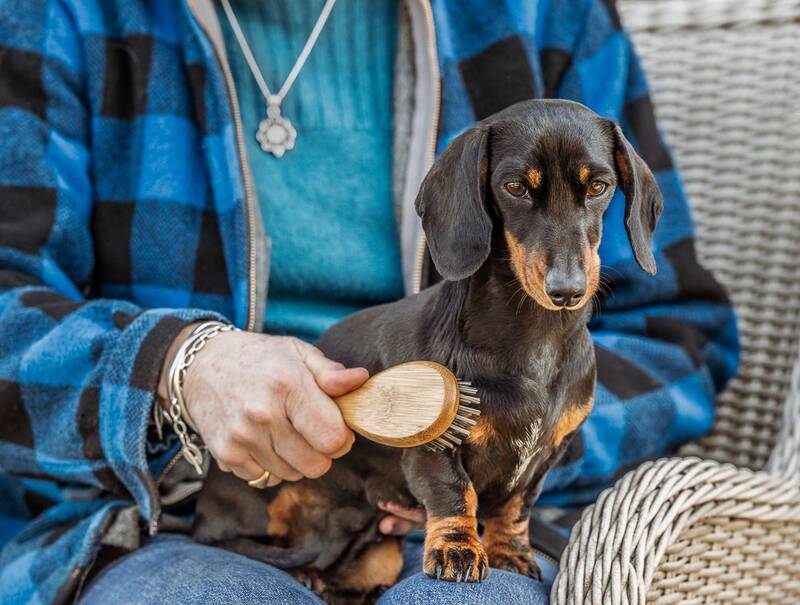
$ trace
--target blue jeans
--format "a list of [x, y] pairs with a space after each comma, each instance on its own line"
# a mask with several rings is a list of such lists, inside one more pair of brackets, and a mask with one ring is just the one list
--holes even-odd
[[[80, 601], [82, 605], [134, 604], [145, 605], [176, 603], [195, 605], [220, 603], [321, 605], [318, 597], [281, 570], [224, 550], [196, 544], [184, 535], [163, 534], [146, 541], [139, 550], [119, 560], [101, 572], [85, 589]], [[400, 582], [382, 596], [378, 605], [498, 605], [548, 605], [549, 591], [556, 569], [548, 560], [539, 560], [545, 582], [539, 582], [513, 573], [493, 570], [487, 580], [480, 584], [461, 584], [432, 580], [420, 572], [422, 543], [409, 541], [406, 547], [403, 575]]]

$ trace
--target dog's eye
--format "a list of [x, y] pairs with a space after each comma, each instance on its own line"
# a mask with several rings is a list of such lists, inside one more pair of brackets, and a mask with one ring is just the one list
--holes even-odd
[[505, 188], [508, 192], [510, 194], [515, 197], [524, 197], [528, 191], [526, 187], [521, 182], [513, 181], [505, 184]]
[[588, 197], [597, 197], [605, 193], [608, 187], [608, 184], [602, 181], [593, 181], [589, 186], [587, 192]]

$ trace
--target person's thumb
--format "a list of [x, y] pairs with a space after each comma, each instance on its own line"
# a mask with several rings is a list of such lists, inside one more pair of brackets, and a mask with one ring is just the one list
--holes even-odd
[[304, 361], [321, 390], [331, 397], [337, 397], [350, 392], [361, 386], [369, 377], [368, 371], [364, 368], [346, 368], [341, 364], [327, 358], [315, 348], [306, 355]]

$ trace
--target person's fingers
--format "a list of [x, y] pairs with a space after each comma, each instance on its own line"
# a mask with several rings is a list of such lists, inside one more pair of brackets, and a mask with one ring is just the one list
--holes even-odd
[[302, 390], [298, 395], [287, 402], [287, 414], [290, 422], [296, 430], [314, 450], [327, 457], [342, 455], [343, 451], [348, 451], [355, 439], [353, 433], [345, 424], [338, 406], [324, 393], [318, 388], [312, 376], [308, 374], [308, 379], [304, 380]]
[[[225, 472], [233, 472], [238, 477], [246, 481], [251, 481], [260, 478], [266, 470], [256, 462], [259, 473], [258, 476], [253, 477], [251, 476], [256, 470], [248, 463], [245, 468], [238, 467], [233, 470], [218, 462], [218, 466]], [[272, 472], [271, 471], [266, 487], [273, 487], [280, 484], [284, 479]], [[251, 477], [253, 478], [244, 478], [246, 477]]]
[[232, 472], [238, 477], [247, 481], [252, 481], [261, 477], [268, 470], [271, 475], [267, 485], [275, 485], [284, 479], [295, 480], [300, 480], [303, 476], [284, 462], [274, 453], [267, 431], [254, 434], [250, 430], [236, 430], [236, 442], [226, 442], [221, 445], [208, 447], [221, 471]]
[[392, 502], [379, 501], [377, 507], [393, 516], [403, 519], [415, 524], [424, 524], [426, 517], [423, 507], [411, 507], [413, 508], [404, 507]]
[[309, 478], [318, 478], [328, 471], [331, 465], [330, 459], [313, 448], [306, 440], [288, 421], [277, 423], [271, 427], [272, 441], [276, 454], [296, 471]]
[[[269, 470], [273, 476], [292, 481], [296, 481], [302, 478], [303, 474], [296, 469], [293, 464], [283, 459], [275, 450], [275, 443], [269, 431], [265, 431], [251, 447], [251, 455], [264, 470]], [[279, 438], [284, 438], [278, 432]]]
[[416, 524], [412, 522], [392, 515], [389, 515], [380, 520], [379, 525], [379, 530], [382, 534], [392, 536], [405, 536], [416, 528]]
[[231, 465], [231, 470], [236, 476], [245, 481], [252, 481], [261, 477], [265, 471], [256, 461], [250, 457], [235, 465]]
[[315, 379], [320, 388], [331, 397], [338, 397], [344, 395], [353, 391], [364, 384], [369, 377], [368, 371], [364, 368], [358, 368], [336, 369], [320, 369], [314, 373]]
[[321, 390], [331, 397], [337, 397], [350, 392], [361, 386], [369, 377], [368, 371], [364, 368], [345, 368], [342, 364], [329, 359], [319, 350], [310, 346], [300, 349], [303, 360], [305, 364], [311, 372], [317, 384]]
[[355, 440], [355, 435], [351, 432], [352, 438], [347, 440], [345, 444], [338, 450], [329, 456], [332, 459], [336, 459], [340, 458], [348, 453], [352, 448], [353, 444]]

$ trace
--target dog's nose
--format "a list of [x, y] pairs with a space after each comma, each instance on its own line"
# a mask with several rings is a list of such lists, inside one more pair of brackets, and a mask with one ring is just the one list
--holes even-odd
[[547, 294], [553, 304], [559, 307], [573, 307], [579, 303], [585, 294], [585, 276], [569, 276], [557, 271], [550, 271], [547, 276], [545, 285]]
[[548, 290], [547, 293], [554, 305], [561, 307], [573, 307], [579, 303], [585, 293], [583, 289], [577, 289], [572, 288], [568, 289]]

